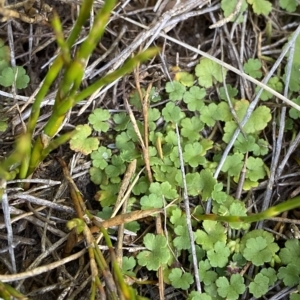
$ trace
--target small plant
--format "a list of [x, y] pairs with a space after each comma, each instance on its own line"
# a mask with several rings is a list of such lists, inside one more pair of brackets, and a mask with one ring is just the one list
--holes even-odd
[[0, 84], [4, 87], [10, 87], [14, 84], [17, 89], [23, 89], [27, 87], [30, 80], [29, 76], [26, 73], [25, 69], [21, 66], [11, 67], [9, 62], [10, 60], [9, 51], [8, 47], [5, 46], [3, 41], [1, 39], [0, 42]]
[[[12, 87], [13, 85], [18, 89], [23, 89], [27, 87], [30, 81], [29, 77], [26, 73], [25, 69], [21, 66], [11, 67], [10, 62], [9, 47], [5, 46], [3, 41], [0, 38], [0, 85], [6, 88]], [[0, 112], [0, 132], [5, 132], [8, 126], [7, 121], [8, 119], [5, 113]]]
[[[238, 91], [230, 85], [226, 84], [227, 96], [224, 87], [219, 88], [219, 101], [208, 102], [206, 89], [223, 82], [222, 71], [219, 66], [205, 59], [201, 59], [195, 70], [197, 84], [192, 85], [193, 75], [175, 73], [175, 81], [166, 83], [165, 94], [158, 95], [154, 88], [132, 93], [128, 102], [140, 112], [144, 100], [137, 96], [150, 97], [150, 106], [164, 98], [170, 100], [159, 108], [147, 107], [147, 128], [142, 116], [134, 126], [128, 116], [122, 112], [109, 113], [105, 110], [97, 110], [89, 116], [89, 125], [97, 132], [101, 132], [102, 142], [100, 147], [92, 151], [88, 143], [81, 143], [87, 146], [84, 151], [91, 152], [92, 166], [90, 170], [91, 180], [99, 186], [98, 200], [104, 210], [112, 210], [117, 198], [125, 170], [125, 165], [136, 158], [138, 171], [144, 166], [146, 158], [140, 149], [140, 136], [148, 146], [148, 154], [153, 180], [148, 176], [141, 176], [133, 188], [130, 204], [141, 210], [166, 208], [166, 236], [149, 233], [144, 236], [143, 243], [146, 248], [138, 254], [130, 269], [125, 263], [123, 269], [125, 274], [131, 273], [134, 264], [152, 271], [157, 271], [162, 267], [164, 281], [178, 289], [190, 291], [188, 299], [237, 299], [246, 292], [257, 298], [262, 297], [280, 279], [283, 285], [289, 287], [300, 284], [300, 275], [296, 267], [298, 241], [288, 241], [281, 249], [272, 234], [262, 230], [250, 230], [250, 223], [273, 216], [283, 211], [300, 205], [300, 197], [289, 200], [258, 214], [248, 215], [244, 202], [229, 195], [230, 187], [240, 185], [240, 175], [245, 172], [241, 190], [247, 191], [256, 186], [268, 176], [268, 169], [263, 160], [270, 151], [269, 142], [262, 133], [269, 125], [272, 117], [270, 108], [264, 103], [256, 108], [234, 144], [233, 152], [227, 158], [222, 168], [222, 176], [227, 185], [225, 190], [224, 184], [213, 176], [223, 148], [230, 140], [250, 104], [248, 100], [236, 98]], [[201, 295], [192, 290], [194, 280], [188, 268], [178, 268], [175, 264], [182, 261], [183, 253], [191, 259], [190, 239], [185, 214], [178, 205], [182, 200], [183, 182], [178, 155], [178, 140], [181, 144], [186, 178], [187, 191], [190, 201], [212, 201], [212, 215], [205, 215], [201, 206], [195, 206], [192, 213], [192, 221], [193, 233], [196, 244], [199, 272], [204, 291]], [[244, 64], [245, 72], [256, 78], [262, 78], [261, 63], [259, 59], [250, 59]], [[247, 286], [246, 279], [240, 272], [250, 263], [257, 267]], [[278, 91], [282, 91], [283, 82], [280, 76], [271, 78], [269, 86]], [[214, 139], [213, 130], [217, 126], [222, 126], [223, 144], [217, 144]], [[271, 94], [263, 93], [260, 100], [267, 100], [273, 98]], [[297, 111], [290, 108], [290, 115], [297, 119]], [[252, 1], [253, 9], [259, 10], [257, 2]], [[180, 137], [176, 133], [176, 123], [179, 127]], [[232, 105], [232, 110], [228, 103], [228, 94]], [[71, 145], [76, 142], [72, 137]], [[126, 263], [132, 257], [126, 257]], [[208, 134], [203, 135], [204, 128]]]
[[171, 254], [167, 246], [167, 240], [164, 236], [151, 234], [147, 234], [144, 238], [143, 240], [144, 244], [148, 250], [143, 251], [138, 254], [137, 258], [139, 265], [144, 266], [146, 266], [148, 270], [153, 270], [157, 271], [160, 266], [162, 265], [166, 265], [170, 259], [171, 258]]
[[[232, 1], [228, 0], [222, 0], [221, 3], [221, 7], [223, 11], [226, 18], [233, 14], [233, 13], [236, 9], [237, 5], [238, 2], [242, 2], [241, 5], [239, 12], [240, 13], [244, 12], [248, 7], [248, 6], [252, 7], [253, 11], [256, 15], [260, 15], [267, 16], [272, 10], [272, 2], [267, 0], [236, 0]], [[280, 7], [288, 12], [295, 12], [299, 4], [300, 3], [296, 0], [280, 0], [279, 3]], [[240, 23], [242, 21], [242, 17], [240, 15], [239, 18]], [[235, 21], [235, 18], [234, 19], [233, 16], [231, 21]], [[239, 14], [235, 12], [235, 16]]]

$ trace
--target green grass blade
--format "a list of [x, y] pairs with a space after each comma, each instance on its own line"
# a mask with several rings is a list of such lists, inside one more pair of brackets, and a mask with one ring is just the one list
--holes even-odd
[[82, 28], [86, 22], [89, 18], [90, 13], [92, 6], [94, 2], [93, 0], [85, 0], [80, 3], [82, 3], [79, 15], [71, 32], [67, 40], [67, 42], [70, 49], [74, 44], [79, 35]]
[[[58, 56], [50, 68], [47, 74], [43, 84], [39, 92], [36, 97], [36, 99], [32, 108], [32, 112], [30, 118], [28, 122], [28, 129], [31, 133], [34, 130], [39, 114], [40, 105], [42, 101], [49, 89], [52, 83], [56, 78], [63, 65], [63, 60], [61, 56]], [[80, 33], [82, 27], [85, 23], [88, 18], [94, 1], [92, 0], [84, 0], [81, 7], [80, 12], [73, 29], [70, 34], [67, 40], [67, 43], [70, 49], [72, 47]]]
[[93, 93], [98, 89], [110, 83], [119, 78], [132, 71], [135, 66], [139, 63], [144, 61], [152, 57], [158, 53], [158, 48], [151, 48], [139, 54], [125, 62], [123, 66], [117, 70], [103, 77], [90, 86], [80, 93], [73, 98], [69, 97], [67, 100], [63, 101], [59, 107], [54, 111], [46, 125], [44, 131], [48, 136], [52, 137], [56, 133], [62, 122], [66, 113], [75, 105], [80, 101], [89, 96]]
[[65, 41], [64, 36], [62, 25], [59, 18], [58, 14], [55, 11], [52, 19], [51, 22], [52, 27], [53, 27], [56, 38], [56, 41], [61, 50], [61, 54], [65, 65], [69, 65], [70, 61], [71, 63], [70, 48], [67, 42]]
[[29, 167], [27, 175], [28, 176], [32, 174], [39, 164], [41, 162], [55, 149], [56, 149], [60, 146], [66, 143], [73, 137], [77, 130], [73, 130], [73, 131], [65, 133], [54, 139], [49, 142], [49, 144], [45, 149], [40, 135], [39, 137], [38, 137], [35, 144], [33, 149]]
[[89, 96], [99, 89], [108, 84], [114, 81], [132, 71], [137, 65], [138, 64], [143, 62], [149, 59], [158, 54], [159, 50], [159, 48], [150, 48], [140, 53], [129, 59], [125, 62], [123, 66], [111, 73], [98, 80], [94, 83], [81, 92], [76, 95], [74, 99], [74, 104], [76, 104]]
[[[63, 60], [61, 56], [58, 56], [49, 70], [39, 91], [36, 96], [36, 98], [33, 104], [31, 113], [28, 121], [27, 128], [27, 135], [28, 141], [25, 143], [31, 143], [32, 136], [39, 116], [40, 114], [40, 110], [41, 104], [49, 89], [54, 80], [55, 80], [63, 65]], [[24, 179], [27, 175], [31, 153], [31, 147], [29, 147], [26, 153], [26, 157], [19, 160], [21, 163], [19, 178]]]
[[103, 36], [110, 15], [116, 3], [116, 0], [106, 0], [103, 7], [102, 8], [97, 14], [95, 18], [93, 26], [88, 36], [84, 41], [81, 46], [78, 52], [78, 59], [87, 59], [94, 50], [102, 36]]
[[287, 200], [262, 212], [254, 214], [247, 216], [218, 216], [220, 215], [210, 214], [198, 215], [195, 217], [199, 220], [210, 220], [224, 222], [245, 222], [250, 223], [259, 221], [274, 217], [286, 211], [287, 211], [300, 207], [300, 196], [299, 196], [289, 200]]
[[56, 79], [63, 65], [63, 60], [61, 56], [58, 56], [48, 71], [41, 88], [36, 96], [36, 98], [33, 104], [31, 114], [28, 121], [28, 125], [27, 129], [30, 134], [32, 134], [35, 128], [40, 112], [40, 110], [41, 104], [49, 89], [54, 80]]
[[11, 155], [6, 158], [1, 164], [1, 171], [11, 172], [11, 170], [13, 170], [18, 166], [20, 166], [20, 171], [21, 173], [22, 162], [26, 161], [26, 162], [30, 160], [27, 160], [29, 156], [28, 155], [31, 149], [31, 136], [29, 132], [27, 132], [19, 137], [16, 141], [15, 146], [15, 148]]
[[114, 6], [116, 2], [115, 0], [106, 0], [101, 10], [97, 14], [95, 18], [93, 26], [90, 31], [87, 37], [79, 48], [74, 60], [71, 64], [67, 69], [64, 75], [63, 79], [59, 88], [58, 98], [58, 102], [64, 101], [67, 96], [77, 91], [82, 81], [83, 76], [87, 61], [89, 57], [94, 50], [102, 36], [105, 30], [109, 17]]

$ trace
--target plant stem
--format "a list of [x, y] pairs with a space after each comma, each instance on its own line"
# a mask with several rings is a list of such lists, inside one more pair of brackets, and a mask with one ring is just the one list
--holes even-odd
[[294, 199], [287, 200], [275, 206], [269, 208], [262, 212], [247, 216], [221, 216], [213, 214], [208, 214], [198, 215], [197, 214], [196, 219], [201, 220], [211, 220], [223, 222], [245, 222], [250, 223], [260, 221], [266, 219], [271, 218], [284, 212], [290, 210], [300, 207], [300, 196], [297, 197], [293, 198]]

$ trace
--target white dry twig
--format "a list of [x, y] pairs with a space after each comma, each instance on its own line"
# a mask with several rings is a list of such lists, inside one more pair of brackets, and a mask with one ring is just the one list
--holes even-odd
[[180, 164], [183, 183], [183, 192], [184, 204], [185, 208], [187, 225], [190, 239], [191, 247], [192, 258], [193, 260], [194, 273], [197, 289], [198, 292], [201, 293], [201, 288], [199, 272], [198, 268], [198, 264], [195, 245], [194, 236], [192, 228], [191, 219], [191, 215], [189, 203], [189, 202], [186, 179], [184, 165], [183, 157], [180, 139], [180, 135], [178, 127], [178, 125], [176, 122], [176, 129], [177, 141], [178, 149]]

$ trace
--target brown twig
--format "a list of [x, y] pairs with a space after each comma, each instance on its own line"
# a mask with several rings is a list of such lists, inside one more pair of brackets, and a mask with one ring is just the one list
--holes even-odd
[[[24, 22], [27, 23], [32, 24], [37, 23], [48, 24], [48, 18], [44, 15], [39, 13], [34, 9], [33, 8], [33, 4], [34, 4], [36, 0], [28, 0], [15, 4], [7, 6], [4, 6], [3, 3], [0, 3], [0, 12], [3, 16], [3, 17], [0, 21], [4, 22], [11, 18], [19, 19]], [[21, 13], [15, 10], [12, 9], [14, 8], [18, 8], [23, 6], [25, 13]], [[51, 12], [52, 8], [48, 5], [47, 5], [43, 7], [46, 11], [47, 12]]]
[[[118, 196], [116, 203], [116, 208], [122, 199], [125, 194], [125, 193], [136, 170], [136, 165], [137, 161], [133, 160], [128, 166], [123, 179]], [[122, 265], [123, 252], [122, 248], [123, 244], [124, 228], [124, 223], [123, 223], [119, 225], [118, 231], [117, 244], [115, 252], [116, 259], [121, 269]], [[121, 212], [122, 214], [126, 213], [127, 209], [127, 200], [128, 202], [129, 194], [124, 200]]]
[[[164, 288], [163, 268], [161, 265], [158, 270], [159, 288], [159, 294], [160, 300], [164, 300], [165, 299], [164, 296], [165, 293]], [[156, 230], [158, 235], [164, 235], [164, 230], [163, 232], [161, 216], [160, 214], [157, 214], [156, 221]]]
[[146, 147], [144, 141], [140, 132], [134, 115], [126, 98], [124, 96], [124, 102], [126, 109], [127, 110], [133, 126], [134, 130], [138, 137], [143, 153], [143, 154], [145, 165], [146, 170], [149, 181], [152, 182], [153, 180], [150, 166], [149, 155], [148, 149]]

